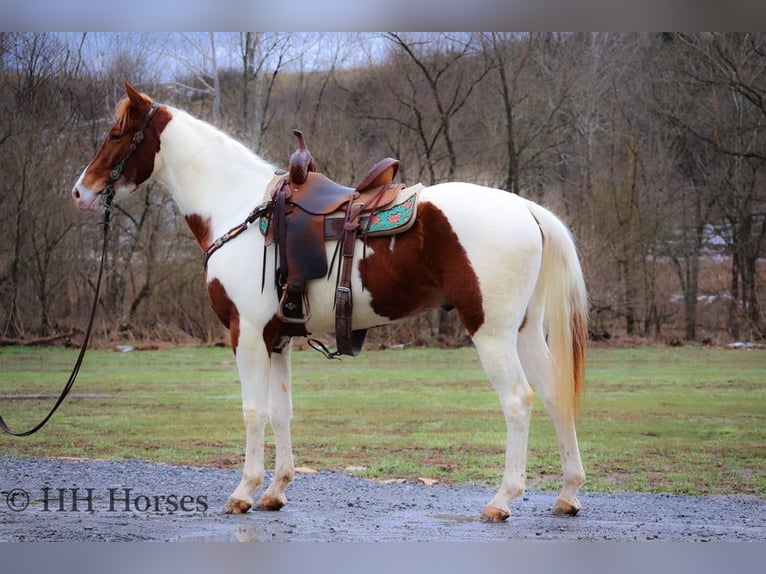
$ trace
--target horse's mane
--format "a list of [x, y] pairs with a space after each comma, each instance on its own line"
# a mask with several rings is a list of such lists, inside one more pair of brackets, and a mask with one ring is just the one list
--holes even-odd
[[118, 102], [117, 107], [115, 113], [115, 120], [119, 122], [124, 121], [127, 116], [128, 109], [130, 108], [130, 102], [129, 98], [125, 97]]
[[254, 162], [261, 168], [273, 173], [275, 169], [275, 165], [268, 161], [257, 154], [251, 149], [234, 137], [218, 127], [181, 109], [171, 107], [171, 110], [176, 117], [185, 117], [187, 121], [202, 130], [206, 132], [212, 141], [217, 140], [229, 158], [238, 157], [244, 158], [249, 162]]

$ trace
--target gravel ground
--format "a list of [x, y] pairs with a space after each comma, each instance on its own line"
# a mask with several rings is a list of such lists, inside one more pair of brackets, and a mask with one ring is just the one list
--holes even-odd
[[744, 496], [687, 496], [632, 493], [581, 493], [582, 510], [577, 517], [554, 517], [548, 512], [556, 493], [531, 491], [513, 503], [511, 519], [501, 524], [486, 524], [477, 519], [494, 490], [486, 487], [411, 484], [383, 484], [335, 472], [299, 473], [287, 492], [288, 505], [279, 512], [252, 512], [237, 516], [223, 515], [220, 510], [240, 478], [239, 471], [137, 462], [46, 459], [20, 460], [0, 456], [0, 541], [318, 541], [327, 542], [414, 541], [603, 540], [632, 541], [766, 541], [766, 500]]

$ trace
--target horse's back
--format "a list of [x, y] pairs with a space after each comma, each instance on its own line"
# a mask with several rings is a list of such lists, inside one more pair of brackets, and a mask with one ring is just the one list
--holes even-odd
[[445, 215], [477, 272], [485, 280], [498, 273], [502, 275], [515, 271], [521, 274], [536, 274], [542, 251], [542, 237], [536, 221], [527, 207], [526, 200], [515, 194], [501, 190], [468, 183], [443, 183], [426, 188], [421, 195], [423, 201], [433, 204]]
[[530, 231], [535, 229], [536, 225], [524, 199], [515, 194], [498, 189], [467, 183], [450, 182], [436, 185], [425, 188], [421, 195], [422, 201], [431, 203], [444, 213], [458, 236], [464, 241], [469, 242], [475, 237], [484, 245], [487, 241], [493, 242], [493, 238], [503, 241], [511, 239], [518, 241], [526, 241]]

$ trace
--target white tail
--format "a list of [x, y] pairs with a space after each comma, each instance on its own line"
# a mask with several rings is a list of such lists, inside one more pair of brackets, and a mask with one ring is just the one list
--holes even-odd
[[542, 266], [538, 285], [545, 288], [545, 319], [548, 344], [556, 371], [556, 395], [570, 398], [559, 402], [560, 406], [576, 411], [584, 385], [585, 353], [587, 341], [588, 304], [586, 287], [575, 243], [567, 227], [550, 211], [527, 200], [526, 205], [539, 224], [543, 235], [543, 253]]

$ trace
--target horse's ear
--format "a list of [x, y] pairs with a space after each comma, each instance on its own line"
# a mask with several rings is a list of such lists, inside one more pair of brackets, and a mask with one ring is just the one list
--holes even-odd
[[124, 80], [124, 86], [128, 97], [133, 105], [138, 107], [139, 106], [146, 104], [146, 99], [126, 80]]

